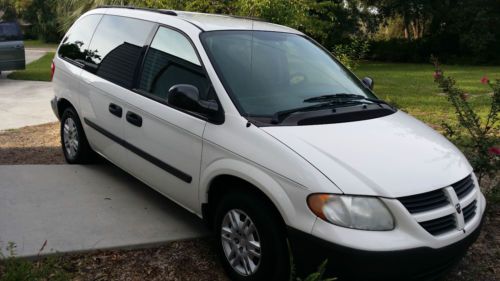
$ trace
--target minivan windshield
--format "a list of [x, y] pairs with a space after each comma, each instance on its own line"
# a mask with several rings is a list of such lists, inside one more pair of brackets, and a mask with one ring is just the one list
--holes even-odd
[[202, 33], [201, 39], [217, 72], [233, 101], [243, 115], [251, 117], [271, 117], [277, 113], [304, 107], [310, 107], [316, 103], [324, 103], [325, 97], [330, 100], [333, 95], [367, 98], [372, 99], [376, 98], [358, 79], [324, 50], [306, 37], [296, 34], [262, 31], [214, 31]]

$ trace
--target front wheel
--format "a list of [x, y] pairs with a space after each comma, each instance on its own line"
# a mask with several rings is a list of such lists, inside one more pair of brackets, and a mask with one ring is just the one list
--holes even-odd
[[220, 202], [216, 214], [215, 223], [217, 250], [226, 271], [232, 280], [248, 281], [253, 280], [289, 280], [290, 270], [290, 258], [283, 223], [268, 202], [264, 199], [249, 193], [235, 193], [227, 194]]

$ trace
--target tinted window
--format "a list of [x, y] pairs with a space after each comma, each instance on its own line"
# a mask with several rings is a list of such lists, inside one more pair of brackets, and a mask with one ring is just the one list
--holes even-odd
[[139, 88], [144, 91], [155, 96], [155, 97], [168, 100], [168, 90], [173, 86], [179, 84], [188, 84], [197, 87], [200, 93], [201, 99], [209, 99], [209, 84], [193, 47], [187, 38], [179, 32], [166, 28], [161, 27], [158, 31], [147, 53], [145, 60]]
[[141, 60], [143, 52], [147, 43], [147, 39], [155, 24], [154, 23], [125, 17], [111, 16], [105, 15], [101, 21], [96, 31], [89, 50], [90, 56], [87, 57], [89, 64], [87, 68], [102, 78], [110, 81], [126, 88], [131, 88], [133, 84], [133, 80], [137, 68]]
[[72, 27], [67, 34], [62, 43], [59, 49], [59, 55], [64, 58], [70, 59], [75, 61], [82, 62], [87, 60], [87, 57], [92, 56], [92, 52], [88, 50], [89, 45], [96, 27], [103, 15], [89, 15], [77, 21]]
[[18, 24], [14, 22], [2, 22], [4, 23], [0, 23], [0, 42], [5, 41], [13, 41], [22, 40], [22, 33]]

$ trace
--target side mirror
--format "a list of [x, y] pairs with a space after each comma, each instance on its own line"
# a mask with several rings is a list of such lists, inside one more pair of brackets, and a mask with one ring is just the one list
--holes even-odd
[[211, 121], [217, 123], [223, 123], [224, 119], [224, 115], [219, 109], [219, 105], [216, 101], [212, 101], [200, 100], [200, 97], [198, 88], [192, 85], [184, 84], [173, 85], [169, 90], [168, 95], [168, 104], [180, 109], [192, 112], [199, 113], [206, 116]]
[[362, 79], [362, 82], [368, 89], [373, 90], [374, 86], [374, 80], [370, 77], [366, 77]]
[[184, 110], [198, 112], [199, 110], [199, 91], [195, 86], [184, 84], [173, 85], [169, 90], [168, 95], [168, 103], [173, 106]]

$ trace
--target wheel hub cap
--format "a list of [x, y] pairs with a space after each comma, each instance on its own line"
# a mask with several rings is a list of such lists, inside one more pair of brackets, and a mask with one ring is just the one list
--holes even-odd
[[261, 255], [261, 247], [259, 234], [251, 218], [242, 211], [237, 209], [234, 209], [227, 212], [223, 220], [221, 228], [221, 238], [223, 250], [228, 261], [231, 266], [235, 271], [244, 276], [247, 276], [255, 273], [260, 265]]
[[75, 121], [71, 118], [67, 118], [65, 121], [63, 129], [63, 134], [64, 146], [67, 153], [70, 158], [74, 158], [76, 155], [78, 148], [79, 143], [78, 138], [78, 132]]

